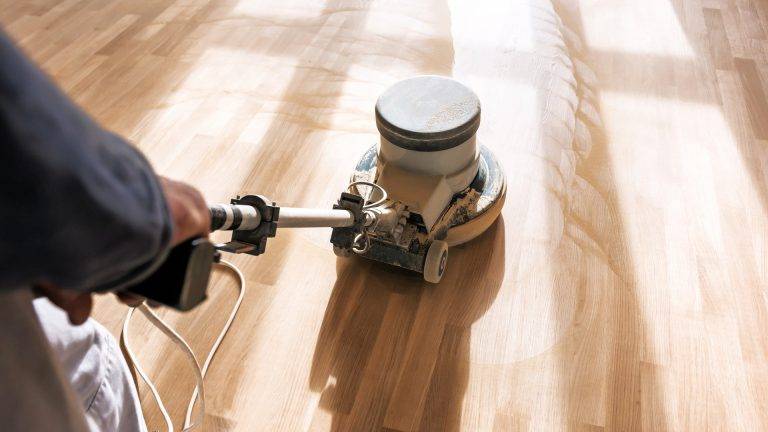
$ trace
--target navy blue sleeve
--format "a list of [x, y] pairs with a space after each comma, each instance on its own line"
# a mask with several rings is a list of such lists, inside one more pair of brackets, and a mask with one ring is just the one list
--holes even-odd
[[104, 130], [78, 108], [33, 64], [14, 45], [10, 38], [0, 30], [0, 289], [24, 287], [43, 280], [64, 288], [91, 291], [120, 289], [137, 281], [152, 271], [167, 254], [172, 228], [163, 193], [155, 173], [142, 154], [118, 136]]

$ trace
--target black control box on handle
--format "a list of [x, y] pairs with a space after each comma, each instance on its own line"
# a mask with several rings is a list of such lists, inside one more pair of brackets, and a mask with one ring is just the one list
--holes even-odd
[[188, 240], [172, 248], [165, 260], [155, 272], [135, 286], [130, 287], [127, 291], [157, 302], [181, 311], [191, 310], [207, 298], [207, 288], [213, 263], [219, 260], [220, 254], [209, 240], [201, 237]]

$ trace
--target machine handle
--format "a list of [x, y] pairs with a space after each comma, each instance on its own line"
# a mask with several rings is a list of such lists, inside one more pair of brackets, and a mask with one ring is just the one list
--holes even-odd
[[182, 311], [189, 311], [206, 299], [207, 287], [213, 263], [219, 259], [219, 253], [212, 243], [205, 238], [200, 237], [188, 240], [172, 248], [165, 260], [155, 272], [141, 282], [127, 289], [128, 292], [139, 295]]
[[[340, 207], [330, 209], [280, 208], [259, 196], [248, 196], [234, 200], [232, 204], [221, 204], [208, 206], [211, 216], [211, 231], [226, 230], [233, 232], [232, 241], [218, 248], [230, 252], [257, 255], [263, 253], [267, 237], [274, 237], [277, 228], [330, 227], [337, 229], [351, 226], [362, 223], [363, 219], [359, 219], [351, 209]], [[204, 237], [189, 240], [174, 247], [159, 268], [151, 275], [127, 291], [182, 311], [191, 310], [206, 299], [207, 288], [213, 263], [218, 261], [220, 253], [214, 245]]]

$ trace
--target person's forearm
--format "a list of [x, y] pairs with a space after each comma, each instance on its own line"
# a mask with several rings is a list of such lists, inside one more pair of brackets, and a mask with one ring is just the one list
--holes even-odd
[[0, 288], [19, 287], [44, 282], [67, 288], [91, 291], [120, 288], [143, 276], [165, 256], [172, 235], [170, 219], [160, 184], [150, 165], [142, 155], [122, 139], [102, 129], [73, 104], [32, 64], [13, 45], [6, 35], [0, 32], [0, 231], [0, 260], [3, 270], [0, 274]]

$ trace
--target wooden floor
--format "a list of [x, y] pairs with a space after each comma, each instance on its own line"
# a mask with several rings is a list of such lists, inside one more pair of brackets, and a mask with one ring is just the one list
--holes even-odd
[[[243, 310], [212, 368], [207, 383], [208, 415], [205, 431], [552, 431], [768, 431], [768, 29], [768, 3], [762, 0], [564, 0], [555, 8], [582, 44], [571, 47], [595, 73], [590, 152], [582, 152], [566, 183], [560, 157], [514, 146], [527, 131], [517, 130], [504, 98], [484, 97], [482, 138], [512, 171], [503, 219], [476, 241], [452, 251], [447, 276], [440, 286], [423, 285], [418, 276], [358, 260], [336, 260], [324, 229], [280, 233], [262, 257], [236, 257], [250, 284]], [[130, 138], [148, 154], [159, 172], [194, 183], [214, 203], [240, 193], [262, 193], [284, 205], [327, 206], [337, 198], [358, 156], [377, 139], [372, 113], [375, 97], [394, 80], [422, 73], [453, 74], [460, 65], [476, 65], [506, 56], [478, 17], [491, 3], [469, 8], [459, 1], [95, 0], [0, 0], [0, 23], [69, 94], [108, 127]], [[179, 422], [194, 380], [181, 355], [158, 333], [137, 319], [132, 341]], [[164, 311], [202, 356], [210, 346], [236, 295], [232, 277], [217, 273], [210, 302], [186, 316]], [[125, 308], [103, 298], [95, 316], [113, 331], [119, 331]], [[511, 67], [473, 78], [477, 87], [503, 88]], [[162, 428], [162, 419], [143, 385], [142, 400], [150, 427]], [[458, 32], [492, 44], [465, 49], [455, 41]]]

